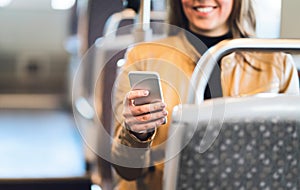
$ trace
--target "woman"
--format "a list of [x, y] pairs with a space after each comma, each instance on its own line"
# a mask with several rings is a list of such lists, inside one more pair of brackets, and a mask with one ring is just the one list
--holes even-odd
[[[255, 17], [251, 0], [169, 0], [168, 6], [169, 23], [187, 30], [178, 32], [167, 38], [157, 42], [136, 44], [128, 49], [126, 56], [126, 62], [117, 80], [115, 91], [115, 136], [112, 151], [112, 159], [117, 173], [122, 177], [116, 189], [162, 189], [163, 161], [163, 145], [168, 136], [168, 124], [164, 124], [166, 116], [170, 122], [171, 112], [174, 106], [181, 103], [185, 103], [190, 79], [197, 62], [206, 49], [198, 43], [200, 39], [208, 48], [223, 40], [228, 39], [253, 36], [255, 29]], [[244, 95], [262, 92], [299, 93], [298, 79], [291, 59], [288, 55], [281, 53], [252, 54], [244, 52], [230, 54], [224, 58], [226, 64], [221, 64], [222, 72], [215, 75], [221, 77], [218, 82], [222, 84], [223, 95], [227, 96], [234, 95]], [[127, 75], [130, 70], [146, 70], [158, 72], [163, 82], [162, 86], [165, 102], [159, 102], [138, 106], [134, 106], [134, 99], [148, 95], [149, 91], [143, 90], [131, 91]], [[245, 77], [239, 72], [250, 65], [251, 70], [246, 74], [253, 73], [260, 76], [263, 72], [266, 76], [259, 82], [253, 80], [241, 81], [238, 86], [234, 83]], [[211, 98], [208, 86], [204, 97]], [[235, 65], [243, 68], [236, 73]], [[279, 85], [267, 85], [277, 80]], [[227, 64], [231, 61], [236, 64]], [[271, 65], [269, 60], [274, 60]], [[251, 90], [247, 92], [249, 86]]]

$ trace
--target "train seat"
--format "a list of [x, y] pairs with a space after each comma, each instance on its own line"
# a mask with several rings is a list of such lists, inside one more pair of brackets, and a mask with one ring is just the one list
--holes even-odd
[[239, 98], [219, 98], [206, 101], [199, 105], [181, 105], [175, 108], [169, 137], [166, 150], [166, 161], [164, 175], [164, 189], [271, 189], [299, 189], [299, 175], [300, 171], [298, 165], [300, 153], [299, 149], [300, 135], [300, 96], [277, 95], [273, 96], [263, 97], [258, 96]]

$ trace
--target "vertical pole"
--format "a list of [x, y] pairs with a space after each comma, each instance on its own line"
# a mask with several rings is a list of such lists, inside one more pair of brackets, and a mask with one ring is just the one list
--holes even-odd
[[150, 18], [151, 4], [151, 0], [141, 0], [140, 9], [139, 14], [140, 12], [140, 20], [139, 18], [140, 22], [140, 23], [142, 27], [141, 27], [143, 31], [149, 30], [150, 28]]
[[139, 13], [138, 26], [133, 32], [135, 39], [136, 42], [147, 41], [151, 39], [152, 35], [152, 31], [150, 25], [150, 20], [151, 4], [151, 0], [141, 0]]

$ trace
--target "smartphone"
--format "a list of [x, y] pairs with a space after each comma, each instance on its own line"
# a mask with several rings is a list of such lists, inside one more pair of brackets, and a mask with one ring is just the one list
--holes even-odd
[[149, 95], [145, 97], [137, 98], [133, 101], [135, 105], [140, 105], [147, 104], [160, 101], [163, 101], [163, 95], [160, 80], [159, 74], [157, 72], [141, 71], [130, 71], [128, 75], [132, 89], [137, 90], [147, 90], [149, 91]]

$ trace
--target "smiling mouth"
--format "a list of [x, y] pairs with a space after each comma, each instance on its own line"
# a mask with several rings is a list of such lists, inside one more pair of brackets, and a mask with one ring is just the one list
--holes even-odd
[[204, 13], [208, 13], [212, 11], [213, 11], [214, 8], [217, 8], [215, 7], [194, 7], [193, 9], [199, 12]]

